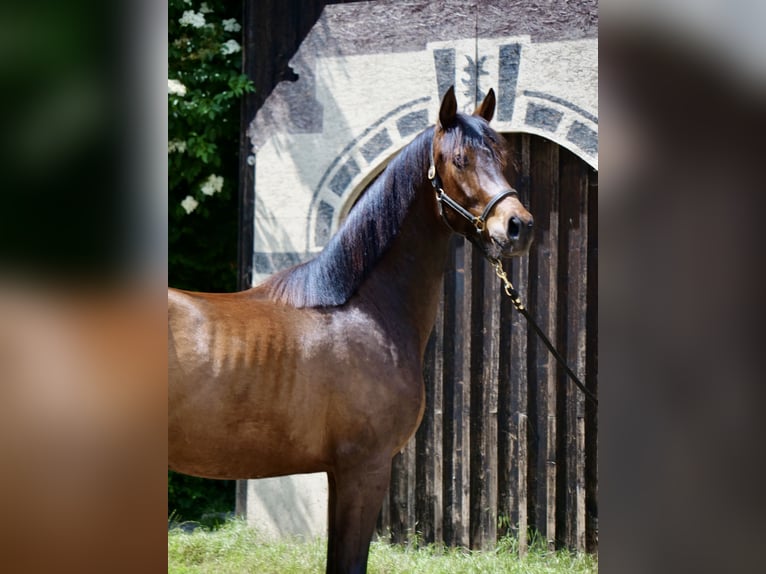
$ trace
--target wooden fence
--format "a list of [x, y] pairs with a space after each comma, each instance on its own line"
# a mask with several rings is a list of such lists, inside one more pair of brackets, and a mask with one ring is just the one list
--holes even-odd
[[[427, 406], [423, 421], [415, 437], [394, 460], [391, 486], [379, 519], [379, 533], [401, 543], [416, 533], [424, 543], [439, 542], [473, 548], [492, 547], [498, 538], [510, 532], [518, 536], [521, 548], [526, 549], [530, 530], [544, 536], [549, 548], [564, 546], [579, 550], [597, 550], [597, 410], [576, 388], [503, 293], [498, 279], [479, 251], [460, 238], [455, 239], [445, 280], [442, 302], [425, 360]], [[507, 176], [535, 217], [535, 240], [529, 256], [506, 263], [506, 270], [528, 308], [590, 390], [597, 395], [597, 173], [575, 155], [544, 138], [523, 134], [507, 135], [512, 154]]]

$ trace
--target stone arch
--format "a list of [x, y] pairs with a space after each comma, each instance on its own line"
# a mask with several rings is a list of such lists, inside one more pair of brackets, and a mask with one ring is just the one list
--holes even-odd
[[370, 124], [360, 135], [349, 142], [322, 175], [314, 191], [307, 219], [306, 252], [319, 251], [325, 245], [360, 194], [398, 152], [429, 124], [430, 96], [412, 100], [394, 108]]

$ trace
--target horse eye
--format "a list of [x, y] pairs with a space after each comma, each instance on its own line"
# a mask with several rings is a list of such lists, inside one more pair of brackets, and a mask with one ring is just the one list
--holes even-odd
[[453, 165], [459, 169], [463, 169], [467, 166], [467, 161], [466, 157], [458, 154], [453, 157]]

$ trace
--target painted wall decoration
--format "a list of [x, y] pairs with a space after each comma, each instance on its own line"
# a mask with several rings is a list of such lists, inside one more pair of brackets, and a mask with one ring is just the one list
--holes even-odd
[[485, 2], [478, 10], [475, 2], [385, 2], [328, 5], [290, 63], [299, 80], [279, 84], [249, 125], [255, 186], [253, 282], [257, 283], [274, 272], [307, 259], [322, 249], [364, 189], [384, 168], [388, 161], [418, 133], [435, 122], [440, 98], [450, 85], [455, 85], [460, 107], [470, 113], [491, 87], [497, 93], [497, 107], [493, 127], [499, 132], [522, 132], [543, 136], [566, 148], [598, 170], [598, 51], [596, 2], [553, 2], [540, 7], [528, 2]]

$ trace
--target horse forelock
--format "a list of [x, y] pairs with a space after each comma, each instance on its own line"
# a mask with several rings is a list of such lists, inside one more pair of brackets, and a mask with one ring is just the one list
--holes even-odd
[[440, 143], [442, 153], [449, 157], [466, 148], [488, 151], [493, 160], [497, 162], [501, 167], [505, 166], [507, 158], [507, 147], [504, 139], [488, 125], [484, 119], [476, 116], [457, 113], [455, 122], [444, 133]]
[[391, 245], [399, 231], [413, 201], [418, 187], [425, 180], [430, 162], [430, 152], [434, 129], [430, 128], [420, 134], [398, 154], [359, 199], [340, 228], [327, 245], [315, 258], [272, 276], [263, 285], [269, 296], [277, 302], [297, 307], [319, 307], [343, 305], [350, 299]]

